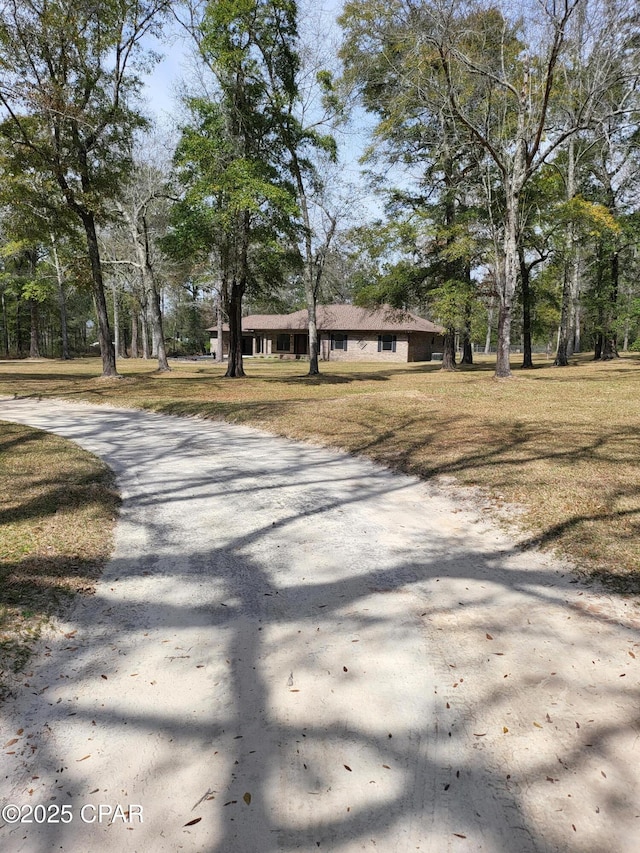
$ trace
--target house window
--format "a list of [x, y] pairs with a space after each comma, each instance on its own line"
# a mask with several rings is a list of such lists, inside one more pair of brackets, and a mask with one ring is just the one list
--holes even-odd
[[330, 344], [331, 350], [340, 350], [347, 351], [347, 335], [344, 333], [331, 333], [331, 342]]
[[397, 338], [395, 335], [385, 334], [378, 336], [378, 352], [387, 351], [396, 352], [396, 346]]
[[276, 347], [277, 351], [283, 351], [290, 352], [290, 334], [278, 334], [276, 341]]

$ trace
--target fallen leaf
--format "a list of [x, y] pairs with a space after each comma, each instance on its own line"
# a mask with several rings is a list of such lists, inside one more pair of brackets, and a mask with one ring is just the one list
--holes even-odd
[[453, 833], [454, 836], [464, 839], [466, 839], [466, 835], [458, 833]]
[[486, 639], [491, 640], [493, 640], [493, 636], [488, 633], [486, 633]]
[[196, 824], [202, 820], [202, 817], [197, 817], [199, 818], [195, 818], [192, 820], [183, 825], [184, 827], [188, 827]]
[[636, 655], [631, 651], [628, 652], [630, 656], [634, 659], [635, 659]]
[[21, 728], [15, 733], [19, 736], [23, 734], [24, 730], [25, 729]]
[[487, 736], [485, 735], [488, 733], [484, 732], [486, 733], [474, 733], [474, 736], [479, 737]]
[[4, 748], [10, 747], [18, 742], [18, 738], [13, 738], [8, 741], [8, 742], [4, 744]]
[[385, 764], [383, 764], [382, 767], [386, 769], [390, 769], [390, 766]]
[[503, 726], [503, 733], [507, 734], [509, 730], [508, 729], [506, 726]]
[[542, 725], [534, 721], [533, 724], [535, 727], [539, 728], [543, 728]]
[[347, 771], [352, 772], [352, 770], [348, 765], [344, 764], [343, 766]]
[[98, 788], [90, 792], [90, 795], [92, 795], [98, 792], [99, 792], [100, 789]]
[[83, 761], [89, 758], [91, 754], [87, 754], [87, 755], [80, 759], [76, 760], [77, 762], [78, 763]]
[[601, 776], [602, 774], [603, 778], [607, 778], [606, 775], [607, 774], [603, 771], [601, 771]]
[[248, 805], [250, 805], [251, 801], [251, 795], [248, 791], [244, 793], [243, 798], [244, 802]]
[[108, 680], [106, 675], [104, 674], [102, 674], [101, 677], [103, 679]]

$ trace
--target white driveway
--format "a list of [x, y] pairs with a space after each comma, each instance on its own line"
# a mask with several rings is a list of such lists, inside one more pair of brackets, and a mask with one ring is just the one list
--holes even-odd
[[640, 610], [635, 602], [591, 592], [543, 554], [514, 552], [505, 535], [450, 499], [456, 492], [388, 472], [362, 460], [224, 424], [61, 402], [0, 400], [0, 418], [52, 430], [102, 457], [115, 470], [124, 499], [114, 554], [93, 597], [79, 599], [43, 648], [18, 697], [4, 704], [0, 782], [2, 799], [36, 822], [1, 826], [0, 847], [6, 853], [108, 853], [197, 851], [216, 853], [458, 851], [596, 853], [636, 853], [640, 847]]

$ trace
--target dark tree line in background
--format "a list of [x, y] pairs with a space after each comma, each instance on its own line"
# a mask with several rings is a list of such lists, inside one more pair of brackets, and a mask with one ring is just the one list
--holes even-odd
[[[167, 356], [205, 352], [209, 327], [228, 323], [230, 342], [227, 377], [244, 376], [241, 329], [243, 312], [309, 310], [309, 373], [319, 372], [315, 306], [333, 299], [417, 310], [446, 327], [443, 368], [472, 361], [474, 348], [496, 351], [496, 375], [510, 376], [510, 351], [521, 349], [523, 367], [531, 367], [533, 348], [544, 348], [563, 367], [575, 352], [593, 350], [595, 358], [615, 358], [620, 349], [640, 348], [640, 31], [637, 5], [627, 0], [523, 0], [518, 4], [499, 2], [355, 0], [346, 3], [339, 20], [343, 35], [339, 56], [319, 53], [321, 24], [315, 34], [292, 0], [183, 1], [4, 0], [0, 5], [0, 355], [71, 357], [99, 345], [104, 376], [116, 376], [116, 356], [157, 357], [159, 369], [168, 369]], [[154, 65], [147, 38], [160, 35], [170, 19], [191, 46], [198, 73], [185, 82], [177, 143], [159, 142], [141, 109], [143, 73]], [[356, 123], [363, 109], [376, 121], [363, 164], [386, 213], [374, 219], [347, 202], [353, 194], [340, 176], [340, 127]]]

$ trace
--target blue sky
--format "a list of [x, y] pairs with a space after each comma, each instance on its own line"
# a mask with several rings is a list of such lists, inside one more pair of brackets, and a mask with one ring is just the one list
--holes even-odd
[[[163, 55], [162, 59], [147, 78], [145, 111], [158, 120], [159, 124], [169, 129], [178, 126], [181, 109], [178, 87], [188, 78], [190, 70], [188, 41], [175, 25], [166, 29], [167, 40], [161, 43], [154, 41], [150, 47]], [[336, 22], [342, 6], [341, 0], [326, 0], [322, 5], [312, 0], [299, 0], [299, 22], [302, 38], [313, 41], [326, 51], [328, 56], [334, 55], [340, 39], [340, 30]], [[374, 122], [362, 112], [356, 114], [350, 128], [337, 134], [342, 164], [342, 175], [359, 188], [359, 192], [365, 192], [358, 160], [370, 138], [370, 130]], [[367, 217], [380, 215], [378, 202], [370, 197], [364, 201]], [[321, 34], [319, 43], [317, 33]]]

